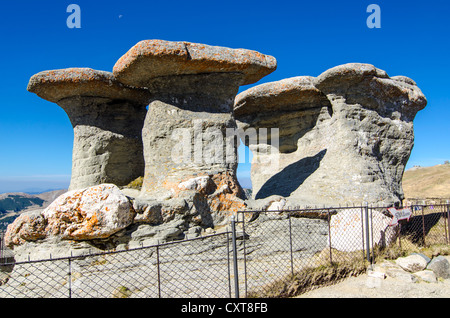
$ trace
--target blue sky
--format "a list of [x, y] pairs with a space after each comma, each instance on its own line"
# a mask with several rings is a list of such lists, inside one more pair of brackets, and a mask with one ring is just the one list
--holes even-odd
[[[432, 166], [450, 159], [449, 137], [450, 97], [449, 91], [450, 51], [450, 2], [443, 0], [416, 1], [396, 0], [284, 1], [244, 1], [178, 1], [52, 0], [2, 0], [0, 8], [1, 72], [0, 83], [0, 192], [21, 191], [67, 187], [70, 178], [73, 137], [73, 131], [67, 116], [61, 108], [26, 91], [28, 80], [34, 74], [44, 70], [72, 67], [89, 67], [110, 72], [114, 64], [128, 49], [141, 40], [148, 39], [180, 40], [236, 48], [245, 48], [276, 56], [279, 69], [254, 85], [300, 75], [316, 76], [332, 66], [352, 62], [370, 63], [392, 75], [405, 75], [415, 80], [428, 99], [428, 105], [415, 119], [415, 145], [407, 167], [415, 165]], [[381, 9], [381, 29], [369, 29], [366, 24], [368, 4], [377, 3]], [[65, 23], [69, 14], [65, 9], [72, 3], [81, 6], [81, 29], [69, 29]], [[248, 187], [250, 163], [239, 165], [239, 179]]]

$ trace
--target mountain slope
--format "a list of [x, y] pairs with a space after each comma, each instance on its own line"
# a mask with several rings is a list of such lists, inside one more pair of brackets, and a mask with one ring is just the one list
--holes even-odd
[[44, 200], [34, 196], [23, 193], [13, 193], [3, 195], [0, 199], [0, 214], [11, 212], [18, 212], [27, 208], [35, 206], [42, 207]]
[[450, 199], [450, 164], [443, 164], [430, 167], [415, 167], [406, 171], [405, 171], [402, 182], [405, 195], [405, 198], [445, 198]]
[[21, 213], [38, 209], [44, 209], [60, 195], [66, 192], [68, 190], [57, 190], [34, 195], [23, 193], [8, 193], [0, 194], [0, 230], [6, 230], [7, 225], [13, 222]]

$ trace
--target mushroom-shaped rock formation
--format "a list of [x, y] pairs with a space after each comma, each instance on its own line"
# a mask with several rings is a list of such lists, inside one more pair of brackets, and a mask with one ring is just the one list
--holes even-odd
[[143, 130], [145, 165], [145, 174], [142, 191], [144, 195], [157, 197], [178, 196], [184, 191], [197, 191], [209, 196], [213, 195], [219, 202], [209, 205], [212, 209], [214, 205], [219, 209], [231, 209], [228, 199], [242, 196], [242, 190], [236, 178], [237, 158], [234, 132], [236, 125], [233, 115], [233, 104], [240, 85], [253, 83], [277, 69], [275, 58], [253, 51], [241, 49], [235, 49], [185, 42], [172, 42], [157, 40], [148, 40], [140, 42], [128, 51], [114, 66], [114, 76], [122, 82], [131, 86], [148, 88], [152, 95]]
[[29, 80], [28, 91], [35, 93], [42, 98], [57, 104], [65, 110], [74, 128], [74, 141], [70, 190], [79, 189], [104, 183], [112, 183], [122, 187], [143, 174], [144, 169], [143, 150], [141, 132], [150, 96], [148, 91], [144, 89], [131, 88], [117, 81], [111, 73], [87, 68], [69, 68], [69, 69], [45, 71], [35, 75]]
[[[271, 195], [280, 195], [288, 198], [291, 203], [300, 205], [321, 204], [331, 205], [364, 202], [384, 204], [395, 204], [404, 198], [401, 183], [402, 175], [414, 143], [413, 120], [417, 112], [426, 106], [426, 99], [413, 80], [403, 76], [389, 77], [385, 72], [371, 65], [354, 63], [338, 66], [323, 73], [316, 78], [296, 78], [260, 85], [238, 95], [235, 104], [235, 115], [239, 125], [245, 127], [267, 127], [280, 128], [279, 164], [277, 168], [268, 171], [266, 161], [252, 166], [252, 180], [255, 199], [265, 198]], [[292, 99], [283, 97], [288, 92], [292, 93]], [[297, 122], [285, 118], [298, 118]], [[288, 89], [286, 82], [294, 85]], [[258, 150], [263, 147], [252, 146]], [[311, 98], [313, 91], [315, 97]]]

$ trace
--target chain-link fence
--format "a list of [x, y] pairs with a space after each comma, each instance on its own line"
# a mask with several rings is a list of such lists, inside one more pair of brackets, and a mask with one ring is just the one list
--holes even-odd
[[450, 205], [414, 205], [410, 207], [412, 215], [408, 222], [399, 223], [399, 229], [398, 243], [400, 247], [407, 247], [412, 245], [427, 246], [439, 244], [449, 244], [450, 234], [449, 236], [450, 230], [449, 218], [450, 212]]
[[[450, 205], [421, 205], [398, 209], [368, 206], [312, 209], [289, 211], [262, 211], [240, 212], [239, 222], [244, 233], [241, 245], [242, 252], [238, 258], [243, 271], [240, 284], [246, 296], [274, 296], [272, 289], [277, 288], [273, 283], [297, 277], [302, 271], [307, 275], [312, 276], [325, 267], [344, 272], [360, 272], [373, 262], [376, 256], [392, 248], [398, 251], [434, 245], [450, 243], [450, 226], [448, 222], [450, 211]], [[394, 215], [396, 211], [403, 211], [403, 218], [396, 219]], [[311, 280], [310, 285], [315, 283]]]
[[[290, 279], [303, 270], [314, 268], [319, 268], [341, 262], [357, 262], [364, 265], [365, 257], [365, 238], [363, 234], [365, 208], [357, 207], [350, 208], [338, 208], [314, 209], [276, 212], [278, 211], [242, 212], [240, 220], [245, 235], [242, 242], [242, 266], [244, 270], [241, 285], [246, 296], [263, 296], [271, 293], [274, 281]], [[343, 214], [349, 215], [341, 220], [335, 221], [336, 216]], [[346, 228], [340, 229], [336, 226], [340, 224]], [[336, 247], [340, 249], [348, 252], [340, 252]], [[348, 235], [342, 236], [346, 230]]]
[[229, 231], [220, 234], [123, 251], [111, 252], [81, 256], [1, 264], [0, 269], [4, 279], [0, 278], [0, 298], [8, 297], [81, 298], [156, 298], [160, 297], [169, 298], [182, 297], [186, 298], [207, 297], [232, 297], [230, 282], [230, 244]]
[[237, 218], [232, 220], [229, 227], [214, 235], [121, 251], [111, 251], [98, 254], [20, 262], [0, 262], [0, 297], [37, 297], [104, 298], [108, 297], [129, 298], [173, 298], [177, 297], [190, 298], [226, 298], [244, 296], [264, 297], [273, 295], [273, 285], [302, 273], [310, 278], [316, 275], [316, 269], [331, 267], [335, 269], [343, 265], [353, 268], [365, 269], [379, 250], [394, 248], [407, 248], [411, 245], [424, 246], [449, 243], [449, 205], [430, 206], [413, 206], [408, 209], [413, 213], [402, 219], [396, 220], [387, 208], [365, 206], [298, 210], [292, 211], [249, 211], [237, 213]]
[[12, 250], [6, 247], [4, 239], [5, 233], [4, 231], [0, 231], [0, 264], [13, 262], [14, 260], [14, 255]]

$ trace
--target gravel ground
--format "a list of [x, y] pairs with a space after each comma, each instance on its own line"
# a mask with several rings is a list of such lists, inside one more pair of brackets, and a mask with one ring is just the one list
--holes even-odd
[[435, 283], [429, 283], [422, 281], [414, 283], [409, 282], [405, 282], [397, 278], [388, 277], [384, 279], [369, 277], [366, 273], [357, 277], [351, 277], [335, 285], [319, 288], [298, 296], [298, 298], [450, 298], [450, 279], [440, 279]]

